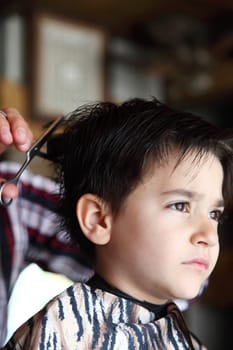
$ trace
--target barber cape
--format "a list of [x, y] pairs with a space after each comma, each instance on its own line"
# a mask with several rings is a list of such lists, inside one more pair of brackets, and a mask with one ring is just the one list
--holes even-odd
[[18, 329], [8, 343], [1, 349], [30, 350], [124, 350], [150, 350], [154, 349], [169, 350], [194, 350], [198, 349], [202, 350], [206, 349], [188, 330], [183, 319], [182, 315], [177, 307], [174, 303], [169, 303], [164, 306], [163, 316], [158, 315], [132, 300], [124, 298], [98, 288], [94, 288], [84, 283], [77, 283], [70, 287], [53, 299], [41, 310]]

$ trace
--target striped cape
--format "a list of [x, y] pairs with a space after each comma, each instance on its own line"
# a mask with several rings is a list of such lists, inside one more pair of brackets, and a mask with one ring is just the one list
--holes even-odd
[[206, 348], [200, 344], [198, 340], [190, 334], [183, 320], [181, 313], [174, 303], [167, 304], [167, 312], [165, 316], [159, 319], [155, 319], [155, 314], [144, 307], [130, 300], [120, 297], [99, 289], [94, 289], [83, 283], [76, 283], [48, 303], [45, 307], [18, 329], [11, 339], [3, 349], [28, 350], [148, 350], [156, 349], [157, 350], [204, 350]]

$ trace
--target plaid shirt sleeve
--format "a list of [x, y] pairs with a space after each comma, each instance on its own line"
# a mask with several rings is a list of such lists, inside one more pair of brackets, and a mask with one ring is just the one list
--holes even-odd
[[[56, 206], [58, 199], [58, 189], [53, 181], [42, 176], [33, 174], [27, 169], [23, 174], [19, 183], [20, 193], [18, 198], [14, 200], [7, 208], [0, 206], [0, 282], [1, 286], [0, 291], [0, 345], [5, 333], [6, 313], [6, 306], [10, 296], [10, 293], [19, 274], [28, 262], [35, 262], [45, 269], [53, 272], [62, 273], [72, 280], [77, 281], [83, 281], [89, 278], [92, 274], [92, 270], [87, 266], [85, 257], [77, 246], [72, 245], [66, 234], [59, 229], [58, 218], [56, 214]], [[0, 162], [0, 178], [6, 179], [13, 176], [19, 168], [19, 164], [11, 162]]]

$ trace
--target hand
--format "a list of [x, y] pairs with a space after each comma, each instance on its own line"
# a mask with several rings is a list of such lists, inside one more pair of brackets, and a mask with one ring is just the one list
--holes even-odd
[[0, 114], [0, 154], [6, 150], [7, 146], [14, 144], [16, 148], [20, 151], [26, 152], [30, 148], [33, 138], [32, 133], [27, 123], [18, 111], [14, 108], [5, 108], [1, 110], [7, 114], [7, 118]]
[[[4, 152], [7, 148], [9, 146], [14, 144], [16, 148], [20, 151], [25, 152], [29, 149], [32, 143], [33, 137], [32, 133], [27, 123], [18, 111], [14, 108], [5, 108], [1, 110], [7, 114], [7, 118], [0, 114], [0, 154]], [[10, 198], [14, 198], [18, 196], [18, 188], [14, 185], [10, 184], [5, 187], [3, 192], [5, 196]], [[0, 183], [5, 180], [0, 178]]]

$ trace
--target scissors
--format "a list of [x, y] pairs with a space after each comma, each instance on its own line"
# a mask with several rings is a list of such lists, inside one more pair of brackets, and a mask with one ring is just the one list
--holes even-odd
[[10, 179], [5, 181], [0, 184], [0, 205], [2, 205], [6, 207], [11, 204], [11, 203], [13, 199], [11, 197], [10, 199], [3, 196], [3, 191], [6, 185], [11, 184], [17, 185], [18, 181], [19, 181], [20, 177], [26, 168], [35, 156], [40, 156], [48, 159], [46, 153], [42, 152], [41, 149], [43, 146], [47, 141], [52, 133], [63, 120], [66, 117], [62, 116], [61, 116], [56, 119], [55, 120], [37, 140], [30, 148], [26, 153], [26, 158], [24, 162], [18, 171], [15, 176]]

